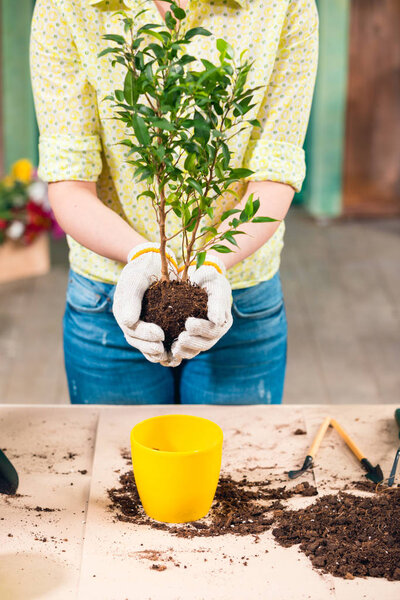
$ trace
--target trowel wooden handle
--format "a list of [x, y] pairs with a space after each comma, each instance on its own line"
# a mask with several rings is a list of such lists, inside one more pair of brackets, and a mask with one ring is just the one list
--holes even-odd
[[331, 419], [331, 424], [336, 430], [346, 443], [348, 446], [358, 459], [360, 461], [365, 458], [364, 453], [359, 449], [346, 432], [338, 423], [335, 419]]
[[331, 417], [326, 417], [322, 424], [321, 425], [313, 442], [309, 450], [308, 455], [314, 458], [317, 452], [328, 427], [329, 427], [331, 421]]

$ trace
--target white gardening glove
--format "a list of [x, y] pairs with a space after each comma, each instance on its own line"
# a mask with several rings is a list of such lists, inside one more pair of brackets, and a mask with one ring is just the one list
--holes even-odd
[[[150, 362], [163, 362], [169, 359], [163, 343], [164, 339], [164, 331], [157, 325], [140, 320], [143, 296], [150, 285], [161, 277], [161, 269], [160, 244], [154, 243], [144, 243], [133, 248], [128, 255], [127, 264], [122, 271], [116, 286], [113, 304], [113, 313], [116, 320], [123, 332], [126, 340], [130, 345], [141, 351]], [[168, 248], [167, 254], [171, 279], [176, 279], [177, 263], [174, 254]]]
[[208, 320], [190, 317], [186, 320], [185, 329], [173, 344], [171, 349], [172, 359], [168, 365], [175, 366], [180, 363], [182, 359], [189, 359], [204, 351], [208, 350], [217, 343], [220, 338], [229, 330], [233, 321], [231, 312], [232, 296], [230, 284], [225, 276], [226, 270], [224, 265], [218, 257], [208, 254], [202, 266], [198, 269], [194, 266], [189, 267], [189, 280], [205, 290], [208, 295]]

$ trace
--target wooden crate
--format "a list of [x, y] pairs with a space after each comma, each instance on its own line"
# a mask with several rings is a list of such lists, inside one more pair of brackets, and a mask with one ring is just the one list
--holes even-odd
[[47, 234], [42, 234], [32, 244], [25, 246], [9, 240], [0, 246], [0, 283], [3, 283], [19, 279], [46, 274], [50, 268], [50, 262], [49, 239]]

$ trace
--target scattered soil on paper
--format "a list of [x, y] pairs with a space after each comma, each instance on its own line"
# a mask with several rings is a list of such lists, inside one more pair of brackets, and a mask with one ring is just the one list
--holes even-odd
[[77, 455], [78, 457], [78, 454], [73, 452], [68, 452], [67, 455], [64, 456], [63, 459], [68, 460], [74, 460]]
[[269, 529], [274, 521], [274, 513], [281, 511], [283, 507], [280, 501], [285, 500], [295, 495], [312, 496], [317, 494], [317, 490], [307, 482], [299, 484], [292, 489], [280, 488], [270, 488], [267, 481], [248, 481], [246, 477], [239, 481], [235, 481], [229, 476], [221, 476], [213, 504], [209, 514], [204, 518], [198, 521], [180, 525], [173, 525], [157, 522], [147, 517], [141, 505], [132, 470], [119, 476], [120, 486], [107, 491], [111, 502], [110, 508], [116, 513], [116, 518], [121, 521], [150, 526], [151, 528], [167, 531], [176, 536], [185, 538], [202, 537], [215, 537], [227, 534], [231, 534], [239, 536], [250, 535], [257, 535]]
[[391, 580], [400, 580], [400, 488], [378, 490], [374, 495], [362, 497], [341, 492], [336, 495], [327, 495], [319, 498], [307, 508], [295, 511], [283, 511], [280, 516], [278, 526], [272, 531], [276, 539], [282, 546], [288, 547], [300, 543], [300, 550], [308, 556], [314, 566], [327, 573], [347, 579], [370, 576], [384, 578]]
[[165, 334], [164, 346], [168, 351], [171, 347], [172, 343], [184, 329], [187, 317], [193, 317], [207, 319], [208, 296], [205, 290], [188, 282], [176, 281], [165, 282], [163, 281], [157, 281], [151, 285], [145, 293], [143, 297], [141, 319], [146, 322], [156, 324], [162, 328]]
[[294, 431], [294, 435], [306, 435], [306, 431], [302, 429], [299, 428]]
[[[160, 523], [148, 518], [142, 508], [131, 469], [119, 477], [119, 486], [109, 490], [110, 507], [119, 521], [160, 529], [182, 538], [213, 537], [229, 534], [240, 536], [252, 535], [256, 543], [261, 533], [271, 528], [276, 541], [286, 548], [298, 544], [316, 569], [346, 579], [370, 576], [400, 581], [400, 487], [380, 488], [368, 481], [354, 481], [346, 487], [355, 493], [341, 492], [320, 497], [305, 509], [290, 510], [282, 503], [294, 496], [317, 496], [317, 489], [305, 481], [292, 488], [273, 488], [270, 481], [250, 481], [244, 476], [239, 482], [226, 475], [221, 476], [213, 504], [208, 516], [196, 522], [179, 525]], [[148, 560], [153, 564], [158, 564], [161, 558], [149, 551]], [[355, 489], [364, 492], [364, 496], [357, 496]], [[125, 452], [124, 456], [129, 461], [129, 453]], [[248, 558], [242, 557], [246, 566]]]
[[159, 572], [163, 571], [167, 569], [166, 565], [158, 564], [153, 564], [151, 567], [151, 569]]

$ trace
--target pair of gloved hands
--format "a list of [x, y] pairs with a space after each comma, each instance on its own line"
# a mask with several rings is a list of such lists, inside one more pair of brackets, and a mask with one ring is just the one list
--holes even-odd
[[[228, 330], [232, 326], [231, 303], [231, 288], [225, 276], [225, 267], [218, 257], [207, 256], [203, 265], [198, 269], [194, 266], [189, 267], [189, 280], [200, 287], [204, 288], [208, 295], [208, 319], [187, 318], [185, 329], [173, 343], [169, 353], [164, 348], [164, 332], [159, 326], [140, 320], [142, 301], [145, 292], [152, 283], [161, 277], [161, 268], [160, 245], [155, 243], [146, 243], [137, 246], [129, 253], [126, 265], [122, 271], [116, 287], [113, 306], [113, 313], [128, 343], [143, 353], [146, 358], [151, 362], [173, 367], [178, 366], [182, 360], [192, 358], [201, 352], [210, 349]], [[171, 279], [177, 279], [178, 266], [174, 253], [168, 250], [167, 255]]]

